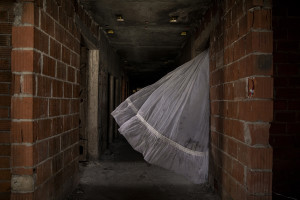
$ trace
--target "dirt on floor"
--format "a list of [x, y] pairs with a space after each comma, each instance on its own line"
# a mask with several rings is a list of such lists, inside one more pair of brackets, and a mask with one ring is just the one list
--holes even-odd
[[80, 163], [80, 182], [78, 186], [68, 198], [68, 200], [218, 200], [219, 198], [205, 184], [197, 185], [192, 183], [183, 177], [172, 172], [153, 165], [151, 165], [145, 162], [140, 154], [132, 149], [125, 140], [124, 138], [120, 137], [110, 148], [101, 158], [98, 162]]

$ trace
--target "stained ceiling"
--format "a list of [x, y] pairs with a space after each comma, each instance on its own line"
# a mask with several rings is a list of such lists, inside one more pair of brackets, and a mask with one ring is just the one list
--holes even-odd
[[[97, 22], [105, 31], [112, 30], [114, 34], [107, 34], [110, 43], [119, 55], [130, 77], [137, 79], [148, 79], [152, 77], [155, 79], [175, 67], [175, 61], [179, 54], [190, 33], [199, 25], [199, 21], [209, 7], [211, 0], [81, 0], [81, 2]], [[125, 20], [121, 20], [117, 21], [117, 17]], [[169, 22], [173, 18], [176, 22]], [[186, 32], [185, 36], [182, 32]]]

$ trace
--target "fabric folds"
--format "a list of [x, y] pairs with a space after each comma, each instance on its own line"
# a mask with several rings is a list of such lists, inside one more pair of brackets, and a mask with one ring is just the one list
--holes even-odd
[[155, 83], [142, 89], [129, 97], [111, 113], [120, 127], [119, 131], [127, 140], [134, 149], [142, 153], [147, 162], [166, 168], [186, 176], [195, 183], [203, 183], [207, 181], [208, 173], [208, 167], [209, 115], [209, 56], [208, 49], [190, 61], [172, 71]]

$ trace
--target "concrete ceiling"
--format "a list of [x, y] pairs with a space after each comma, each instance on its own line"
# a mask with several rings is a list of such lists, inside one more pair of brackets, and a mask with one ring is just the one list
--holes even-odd
[[[108, 36], [110, 43], [119, 55], [130, 76], [136, 76], [143, 77], [143, 74], [153, 75], [154, 73], [159, 74], [169, 71], [172, 67], [176, 67], [174, 63], [190, 33], [198, 26], [199, 21], [208, 8], [211, 0], [80, 0], [85, 8], [89, 10], [93, 17], [104, 30], [110, 29], [114, 29], [114, 34]], [[178, 16], [177, 23], [169, 23], [171, 16]], [[124, 22], [119, 22], [116, 20], [118, 15], [122, 15]], [[181, 36], [181, 31], [187, 31], [187, 36]]]

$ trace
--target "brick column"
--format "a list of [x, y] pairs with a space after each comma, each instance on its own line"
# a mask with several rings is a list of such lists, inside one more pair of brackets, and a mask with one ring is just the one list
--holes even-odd
[[65, 197], [72, 189], [76, 183], [76, 179], [78, 168], [78, 159], [79, 149], [78, 145], [79, 135], [79, 77], [80, 35], [74, 24], [73, 15], [74, 8], [70, 2], [62, 5], [53, 0], [38, 1], [25, 0], [15, 5], [16, 17], [12, 32], [12, 72], [13, 76], [12, 99], [12, 148], [12, 178], [11, 182], [12, 190], [12, 199], [24, 198], [29, 199], [56, 199]]
[[273, 42], [271, 26], [271, 2], [260, 0], [240, 0], [234, 1], [226, 0], [223, 5], [219, 2], [219, 6], [220, 20], [211, 35], [210, 42], [210, 55], [211, 59], [210, 66], [211, 90], [210, 88], [211, 108], [211, 170], [214, 187], [224, 199], [230, 198], [235, 199], [272, 199], [272, 158], [273, 154], [271, 146], [269, 144], [269, 133], [270, 123], [273, 118], [273, 75], [272, 60]]
[[[13, 48], [12, 53], [12, 75], [13, 73], [12, 88], [12, 136], [11, 134], [12, 150], [12, 179], [11, 183], [12, 187], [12, 199], [16, 198], [16, 193], [25, 193], [30, 197], [32, 196], [34, 189], [34, 167], [37, 162], [37, 158], [34, 155], [36, 136], [33, 136], [34, 118], [38, 116], [38, 111], [34, 112], [33, 107], [34, 103], [38, 103], [39, 99], [34, 97], [36, 92], [35, 73], [40, 72], [39, 61], [40, 54], [39, 54], [33, 50], [34, 44], [34, 6], [33, 2], [24, 2], [23, 4], [19, 3], [15, 6], [16, 17], [12, 31], [12, 44]], [[42, 107], [45, 111], [46, 102], [45, 101]]]

